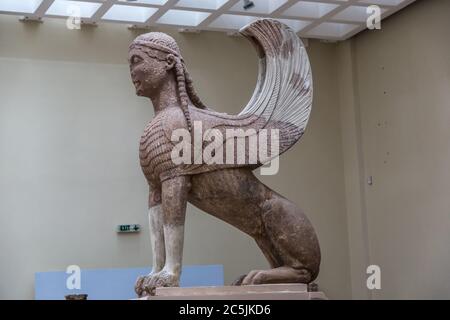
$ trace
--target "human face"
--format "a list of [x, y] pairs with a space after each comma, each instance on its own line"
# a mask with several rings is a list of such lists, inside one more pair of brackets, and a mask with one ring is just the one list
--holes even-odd
[[157, 93], [161, 86], [167, 79], [169, 75], [168, 70], [168, 65], [167, 61], [162, 61], [159, 59], [151, 57], [140, 49], [138, 48], [132, 48], [129, 53], [129, 61], [131, 78], [136, 89], [136, 94], [139, 96], [152, 97]]

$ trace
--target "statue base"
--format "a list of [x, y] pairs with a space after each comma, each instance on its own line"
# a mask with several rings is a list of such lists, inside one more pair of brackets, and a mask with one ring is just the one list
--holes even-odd
[[229, 286], [213, 287], [167, 287], [157, 288], [154, 296], [148, 296], [137, 300], [328, 300], [323, 292], [309, 292], [307, 284], [272, 284], [268, 285]]

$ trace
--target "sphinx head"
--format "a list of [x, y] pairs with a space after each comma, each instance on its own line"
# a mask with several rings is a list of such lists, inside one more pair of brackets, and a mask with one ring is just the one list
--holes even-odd
[[182, 58], [175, 40], [171, 37], [163, 33], [151, 32], [137, 37], [130, 46], [129, 53], [129, 61], [131, 78], [135, 86], [137, 95], [151, 98], [157, 92], [161, 89], [163, 84], [176, 79], [175, 74], [175, 68], [182, 68]]
[[129, 60], [131, 77], [136, 89], [137, 95], [151, 98], [162, 89], [163, 84], [169, 81], [176, 81], [177, 94], [189, 123], [188, 103], [191, 101], [194, 106], [202, 109], [206, 108], [194, 91], [193, 84], [185, 65], [178, 46], [175, 40], [167, 34], [158, 32], [151, 32], [139, 36], [131, 43], [129, 50]]

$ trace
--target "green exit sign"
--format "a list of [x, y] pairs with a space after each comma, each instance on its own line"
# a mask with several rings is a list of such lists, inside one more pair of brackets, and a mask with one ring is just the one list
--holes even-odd
[[117, 228], [117, 232], [120, 233], [133, 233], [140, 232], [141, 227], [140, 226], [139, 224], [129, 224], [125, 225], [118, 225]]

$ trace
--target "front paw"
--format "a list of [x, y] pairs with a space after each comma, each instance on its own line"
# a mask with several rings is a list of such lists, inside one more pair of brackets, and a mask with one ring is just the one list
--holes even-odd
[[145, 292], [150, 295], [155, 295], [156, 288], [161, 287], [179, 287], [179, 275], [172, 272], [165, 270], [163, 270], [154, 274], [150, 278], [150, 276], [145, 279], [143, 284], [143, 288]]
[[149, 295], [149, 292], [147, 292], [146, 287], [146, 285], [157, 272], [153, 272], [153, 271], [148, 274], [149, 275], [143, 276], [139, 276], [136, 281], [135, 284], [134, 288], [138, 298], [141, 298]]
[[134, 288], [136, 293], [139, 298], [141, 298], [146, 295], [144, 284], [146, 280], [149, 276], [139, 276], [137, 280], [136, 281]]

